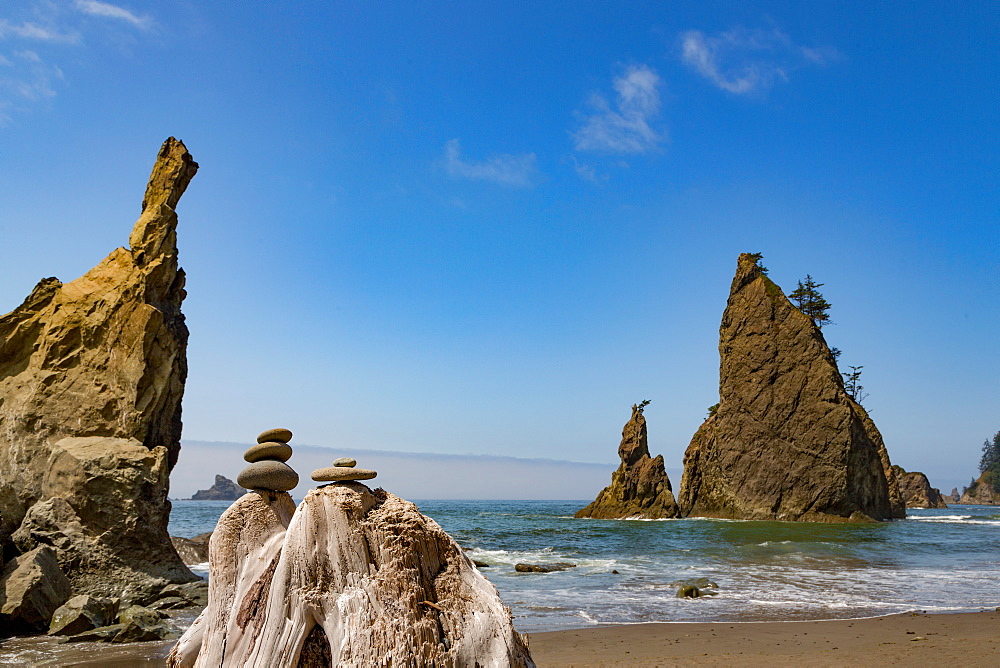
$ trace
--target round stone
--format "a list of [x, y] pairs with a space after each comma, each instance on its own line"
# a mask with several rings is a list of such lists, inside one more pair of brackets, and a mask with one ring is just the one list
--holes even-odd
[[341, 481], [364, 480], [375, 478], [377, 474], [375, 471], [350, 467], [336, 466], [317, 469], [313, 471], [311, 476], [314, 481], [321, 482], [336, 482]]
[[286, 443], [275, 441], [267, 441], [253, 446], [245, 451], [244, 455], [244, 459], [249, 462], [256, 462], [262, 460], [274, 460], [285, 462], [292, 456], [292, 448]]
[[357, 463], [355, 459], [347, 457], [342, 457], [337, 459], [333, 463], [333, 467], [355, 467]]
[[248, 489], [255, 489], [281, 491], [287, 491], [293, 489], [298, 483], [298, 474], [283, 462], [272, 460], [262, 460], [250, 464], [239, 473], [237, 483], [241, 486]]
[[258, 443], [262, 443], [270, 441], [274, 441], [286, 443], [292, 439], [292, 433], [290, 430], [282, 428], [273, 428], [265, 431], [258, 435], [257, 440]]

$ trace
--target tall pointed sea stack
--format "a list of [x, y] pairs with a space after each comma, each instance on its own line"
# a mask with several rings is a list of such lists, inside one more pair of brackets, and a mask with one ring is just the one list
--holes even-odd
[[601, 491], [593, 502], [575, 514], [577, 518], [614, 519], [627, 518], [656, 519], [677, 517], [679, 512], [664, 465], [662, 454], [652, 459], [648, 450], [646, 421], [641, 407], [633, 404], [631, 417], [623, 429], [621, 443], [618, 451], [622, 464], [612, 475], [612, 484]]
[[905, 517], [905, 508], [881, 435], [863, 408], [848, 395], [834, 359], [820, 331], [807, 316], [795, 308], [758, 265], [756, 255], [741, 254], [720, 330], [720, 404], [695, 434], [685, 454], [679, 503], [684, 516], [836, 522], [881, 520]]
[[0, 319], [0, 543], [24, 552], [40, 545], [51, 545], [75, 592], [116, 593], [135, 600], [169, 582], [194, 580], [177, 555], [167, 534], [169, 472], [178, 458], [181, 432], [181, 400], [187, 372], [186, 349], [188, 333], [180, 307], [185, 295], [183, 271], [178, 268], [175, 206], [198, 168], [182, 143], [170, 137], [161, 147], [142, 202], [142, 212], [130, 235], [130, 248], [118, 248], [82, 277], [65, 284], [54, 278], [42, 279], [22, 305]]

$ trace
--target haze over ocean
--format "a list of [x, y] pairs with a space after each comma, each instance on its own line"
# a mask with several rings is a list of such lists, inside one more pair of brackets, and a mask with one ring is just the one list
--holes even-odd
[[[184, 399], [184, 441], [246, 443], [265, 427], [288, 426], [298, 442], [337, 449], [559, 460], [606, 466], [589, 499], [607, 482], [630, 405], [648, 397], [649, 451], [663, 454], [675, 489], [684, 449], [718, 394], [718, 326], [739, 252], [756, 251], [786, 294], [811, 273], [832, 305], [826, 340], [843, 351], [840, 366], [863, 365], [868, 408], [895, 464], [925, 473], [945, 493], [970, 481], [984, 440], [1000, 429], [996, 333], [1000, 327], [1000, 155], [998, 99], [1000, 20], [995, 4], [745, 3], [448, 3], [431, 8], [402, 2], [277, 4], [28, 0], [0, 7], [0, 311], [15, 309], [41, 277], [77, 278], [129, 237], [155, 149], [170, 134], [183, 140], [202, 167], [178, 207], [180, 260], [187, 273], [190, 372]], [[483, 475], [481, 499], [502, 497], [508, 477]]]

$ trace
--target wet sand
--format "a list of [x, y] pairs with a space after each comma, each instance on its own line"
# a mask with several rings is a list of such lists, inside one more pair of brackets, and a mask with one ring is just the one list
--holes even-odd
[[[659, 623], [597, 627], [529, 634], [530, 651], [539, 668], [570, 666], [882, 666], [925, 666], [934, 665], [997, 666], [1000, 653], [1000, 613], [994, 611], [958, 614], [907, 614], [857, 620], [743, 623]], [[15, 644], [31, 658], [25, 663], [7, 663], [0, 659], [0, 666], [23, 665], [94, 666], [162, 666], [173, 641], [124, 645], [59, 646], [57, 655], [38, 660], [55, 647], [51, 639], [16, 639], [0, 645], [0, 654]]]
[[601, 627], [529, 634], [529, 645], [531, 653], [539, 668], [566, 666], [877, 666], [889, 665], [910, 666], [950, 665], [975, 666], [996, 666], [1000, 660], [1000, 612], [926, 615], [915, 613], [857, 620], [742, 623], [658, 623]]

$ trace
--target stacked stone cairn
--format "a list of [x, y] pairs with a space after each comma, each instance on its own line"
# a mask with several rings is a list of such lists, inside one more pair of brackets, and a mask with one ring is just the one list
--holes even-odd
[[371, 470], [356, 468], [357, 461], [352, 458], [342, 457], [334, 461], [332, 466], [314, 470], [311, 475], [313, 480], [319, 482], [343, 482], [372, 479], [376, 477], [377, 473]]
[[292, 431], [282, 428], [275, 428], [262, 432], [257, 438], [257, 444], [246, 450], [244, 459], [251, 463], [239, 473], [236, 483], [247, 489], [286, 492], [294, 488], [298, 483], [299, 478], [297, 473], [285, 463], [292, 456], [292, 448], [288, 444], [292, 437]]

